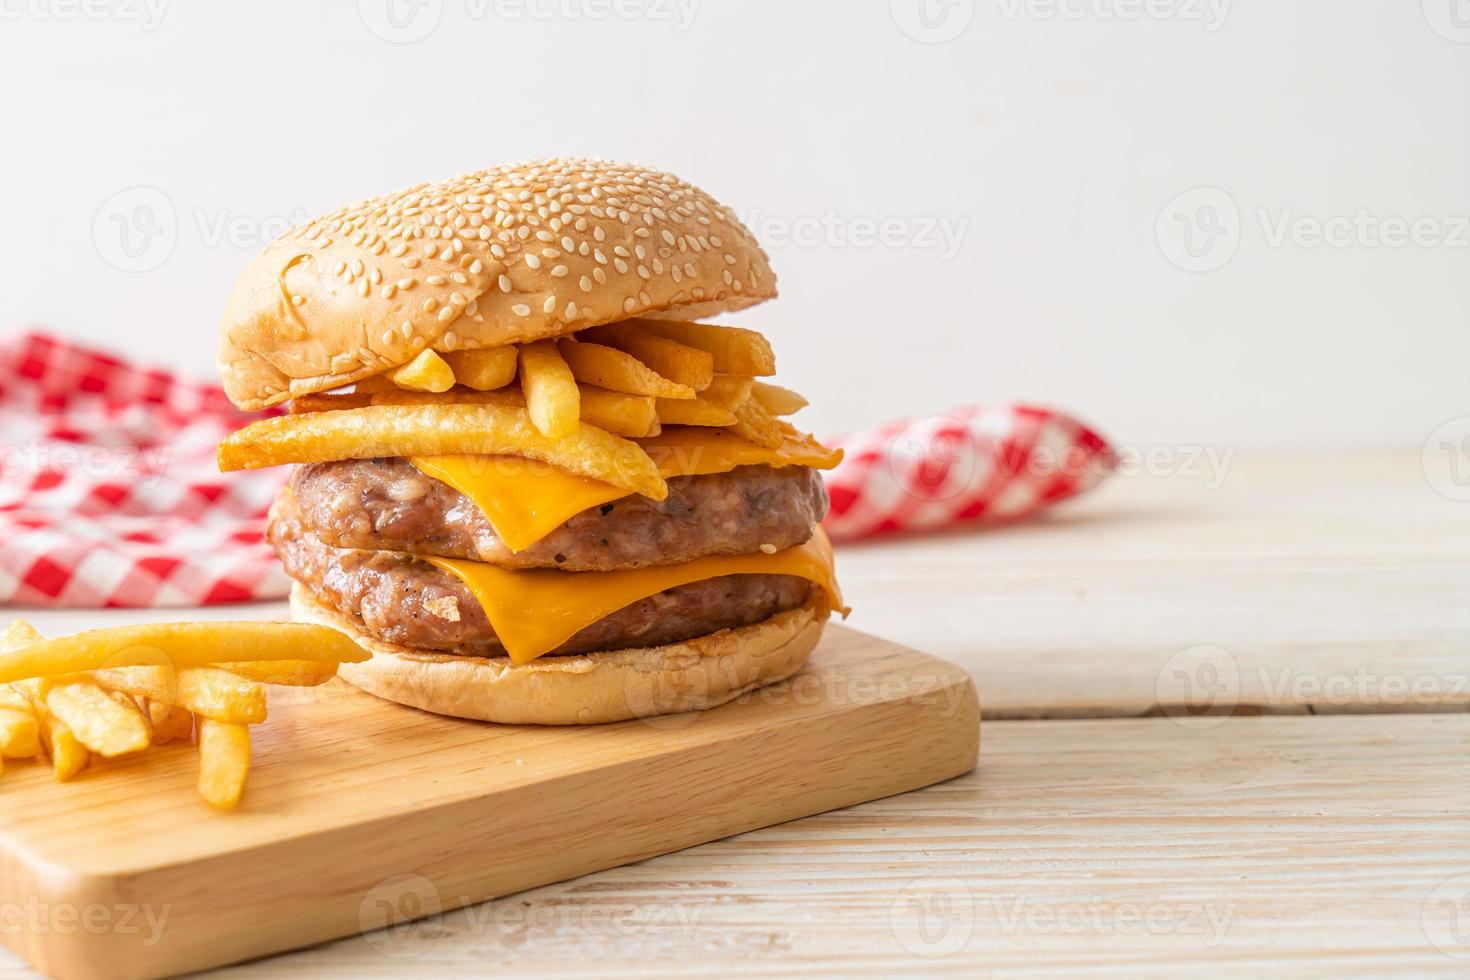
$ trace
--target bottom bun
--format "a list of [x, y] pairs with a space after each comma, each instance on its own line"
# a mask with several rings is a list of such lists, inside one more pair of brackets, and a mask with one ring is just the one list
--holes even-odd
[[341, 665], [339, 675], [356, 687], [382, 698], [443, 715], [508, 724], [572, 725], [605, 723], [716, 707], [750, 690], [788, 678], [799, 670], [817, 644], [829, 614], [822, 592], [814, 588], [806, 604], [755, 624], [661, 646], [566, 656], [546, 656], [520, 666], [503, 657], [489, 658], [421, 652], [366, 636], [349, 621], [317, 600], [301, 584], [293, 584], [290, 600], [293, 619], [338, 629], [374, 655], [368, 662]]

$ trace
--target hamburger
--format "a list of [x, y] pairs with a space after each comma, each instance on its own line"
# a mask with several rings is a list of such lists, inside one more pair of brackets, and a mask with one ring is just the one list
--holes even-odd
[[221, 470], [291, 465], [293, 471], [272, 507], [267, 536], [292, 580], [292, 618], [342, 630], [373, 657], [340, 670], [346, 681], [383, 698], [442, 714], [502, 723], [588, 724], [711, 707], [796, 673], [814, 649], [832, 610], [844, 610], [821, 522], [829, 505], [820, 473], [842, 457], [784, 421], [806, 401], [774, 382], [775, 352], [758, 332], [701, 322], [775, 297], [775, 279], [764, 251], [728, 208], [673, 175], [605, 161], [554, 158], [466, 174], [359, 202], [289, 230], [252, 261], [229, 297], [217, 357], [226, 393], [243, 410], [286, 408], [231, 435], [219, 448]]

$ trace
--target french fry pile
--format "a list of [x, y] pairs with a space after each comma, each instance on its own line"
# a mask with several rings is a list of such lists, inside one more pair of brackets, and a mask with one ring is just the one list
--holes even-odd
[[209, 804], [228, 810], [239, 804], [250, 765], [250, 726], [264, 722], [267, 712], [266, 684], [316, 686], [335, 677], [340, 662], [360, 662], [368, 655], [340, 633], [315, 626], [279, 623], [189, 623], [120, 627], [47, 640], [24, 621], [15, 621], [0, 636], [0, 760], [48, 757], [57, 780], [70, 780], [86, 768], [92, 755], [111, 759], [177, 740], [195, 738], [200, 756], [199, 793]]
[[667, 494], [663, 479], [636, 440], [658, 436], [665, 425], [720, 427], [767, 449], [782, 446], [794, 431], [780, 419], [804, 408], [807, 400], [791, 390], [758, 379], [775, 374], [775, 358], [767, 338], [752, 330], [673, 320], [632, 320], [586, 329], [572, 337], [494, 348], [437, 353], [427, 349], [406, 365], [359, 382], [351, 392], [304, 395], [292, 402], [291, 415], [257, 422], [232, 435], [220, 446], [220, 467], [227, 470], [334, 459], [462, 453], [525, 456], [660, 500]]

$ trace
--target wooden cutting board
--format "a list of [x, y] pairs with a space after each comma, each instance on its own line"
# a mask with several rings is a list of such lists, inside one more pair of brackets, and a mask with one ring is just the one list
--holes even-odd
[[979, 749], [979, 705], [969, 675], [955, 665], [840, 627], [831, 627], [806, 670], [792, 679], [712, 711], [585, 728], [511, 727], [446, 719], [372, 698], [340, 682], [309, 690], [275, 689], [269, 722], [254, 729], [255, 764], [242, 807], [234, 813], [214, 813], [197, 797], [195, 750], [186, 745], [160, 747], [136, 757], [99, 763], [71, 783], [56, 784], [44, 764], [12, 763], [0, 781], [0, 932], [6, 943], [40, 969], [60, 977], [150, 977], [200, 969], [392, 925], [376, 941], [411, 945], [418, 933], [402, 924], [445, 910], [801, 817], [929, 785], [973, 769]]

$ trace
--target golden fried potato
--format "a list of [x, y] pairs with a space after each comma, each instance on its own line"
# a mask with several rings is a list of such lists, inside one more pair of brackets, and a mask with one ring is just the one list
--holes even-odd
[[240, 801], [250, 766], [251, 752], [248, 726], [218, 721], [205, 717], [198, 717], [198, 742], [200, 765], [198, 788], [201, 795], [211, 805], [223, 809], [234, 809]]
[[581, 412], [583, 421], [618, 435], [637, 438], [655, 435], [659, 430], [659, 421], [655, 406], [655, 399], [651, 397], [614, 392], [584, 384], [581, 388]]
[[732, 431], [751, 442], [767, 448], [780, 448], [786, 440], [785, 434], [776, 418], [753, 398], [735, 409], [736, 423], [732, 427]]
[[733, 426], [736, 422], [736, 416], [728, 409], [700, 398], [689, 400], [657, 399], [657, 410], [660, 423], [668, 425], [686, 425], [716, 427]]
[[664, 377], [631, 355], [608, 346], [565, 338], [558, 343], [559, 350], [578, 381], [613, 391], [637, 395], [670, 398], [695, 398], [695, 389]]
[[661, 376], [698, 391], [708, 387], [712, 380], [715, 368], [713, 356], [707, 352], [678, 342], [645, 329], [631, 321], [591, 328], [587, 333], [588, 339], [617, 348], [633, 356]]
[[770, 376], [776, 373], [775, 356], [770, 344], [764, 336], [753, 330], [693, 322], [657, 319], [640, 319], [632, 322], [642, 329], [675, 342], [707, 352], [713, 357], [714, 371], [745, 376]]
[[346, 410], [269, 418], [247, 426], [225, 440], [219, 448], [219, 468], [229, 470], [338, 459], [461, 454], [515, 456], [532, 459], [660, 500], [667, 497], [667, 485], [648, 456], [635, 444], [596, 427], [584, 424], [570, 437], [556, 440], [543, 435], [532, 423], [527, 410], [490, 404], [467, 405], [375, 406]]
[[0, 683], [75, 674], [97, 669], [141, 665], [155, 666], [161, 658], [181, 667], [240, 661], [320, 660], [334, 662], [360, 662], [369, 658], [367, 652], [338, 631], [307, 624], [255, 622], [207, 622], [201, 623], [147, 624], [100, 629], [16, 647], [0, 642]]
[[446, 391], [453, 387], [456, 377], [452, 368], [440, 355], [431, 350], [424, 350], [406, 365], [388, 372], [387, 376], [397, 387], [411, 391], [438, 392]]
[[451, 352], [442, 355], [445, 362], [449, 365], [458, 384], [480, 391], [496, 390], [509, 384], [515, 377], [517, 366], [517, 349], [513, 346]]
[[550, 439], [564, 439], [574, 434], [580, 425], [581, 413], [579, 388], [571, 371], [552, 340], [523, 345], [520, 349], [519, 362], [521, 386], [530, 418], [538, 431]]
[[808, 400], [793, 390], [778, 385], [762, 382], [755, 382], [751, 390], [751, 396], [770, 414], [776, 416], [784, 416], [797, 413], [809, 404]]

